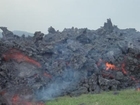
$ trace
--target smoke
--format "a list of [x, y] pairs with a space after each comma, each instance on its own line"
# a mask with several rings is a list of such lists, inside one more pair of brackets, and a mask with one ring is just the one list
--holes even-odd
[[37, 100], [43, 101], [55, 99], [54, 98], [61, 95], [65, 95], [66, 90], [67, 92], [72, 90], [76, 89], [76, 86], [79, 80], [80, 80], [81, 74], [79, 71], [76, 71], [71, 69], [67, 69], [65, 70], [61, 73], [62, 74], [56, 75], [56, 77], [51, 81], [52, 82], [46, 85], [48, 86], [44, 86], [36, 92], [37, 98]]

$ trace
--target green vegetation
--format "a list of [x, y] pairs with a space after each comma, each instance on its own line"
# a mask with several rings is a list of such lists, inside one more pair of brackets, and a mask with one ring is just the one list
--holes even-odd
[[51, 101], [46, 102], [46, 105], [140, 105], [140, 91], [133, 90], [131, 89], [132, 90], [127, 90], [119, 91], [118, 94], [115, 95], [114, 92], [104, 92], [100, 94], [85, 94], [78, 97], [61, 97]]

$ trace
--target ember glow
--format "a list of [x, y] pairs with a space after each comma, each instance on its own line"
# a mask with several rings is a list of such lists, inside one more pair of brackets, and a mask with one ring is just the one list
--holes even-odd
[[15, 60], [16, 61], [20, 63], [21, 62], [27, 62], [37, 66], [37, 67], [41, 67], [41, 64], [29, 57], [23, 54], [23, 53], [16, 49], [12, 49], [2, 55], [5, 61]]
[[[107, 62], [105, 65], [106, 65], [106, 70], [119, 70], [116, 66]], [[127, 71], [125, 69], [125, 63], [122, 63], [121, 66], [120, 70], [121, 68], [122, 72], [122, 73], [126, 75], [127, 73]]]
[[107, 62], [105, 65], [106, 65], [106, 70], [112, 69], [110, 70], [116, 70], [117, 69], [116, 66]]
[[12, 105], [46, 105], [44, 103], [40, 102], [38, 102], [26, 101], [17, 95], [14, 95], [12, 98]]
[[12, 103], [17, 103], [19, 100], [19, 96], [18, 95], [14, 95], [12, 98]]

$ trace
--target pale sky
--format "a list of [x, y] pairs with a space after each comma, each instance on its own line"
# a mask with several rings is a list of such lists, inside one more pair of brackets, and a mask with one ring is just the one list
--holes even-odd
[[45, 33], [47, 33], [48, 27], [53, 26], [56, 30], [60, 30], [61, 31], [65, 28], [77, 27], [78, 28], [87, 28], [95, 30], [96, 29], [103, 25], [107, 18], [111, 18], [112, 21], [114, 25], [116, 25], [120, 28], [124, 29], [125, 28], [136, 28], [139, 32], [140, 30], [140, 0], [0, 0], [0, 26], [4, 26], [8, 27], [8, 29], [12, 31], [15, 30], [19, 30], [26, 31], [34, 33], [36, 31], [41, 31]]

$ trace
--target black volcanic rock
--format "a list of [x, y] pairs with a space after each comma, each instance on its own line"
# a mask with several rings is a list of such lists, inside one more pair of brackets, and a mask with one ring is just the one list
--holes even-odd
[[114, 32], [117, 31], [116, 34], [118, 31], [117, 32], [118, 28], [112, 24], [111, 19], [107, 19], [107, 22], [105, 22], [103, 27], [102, 27], [97, 30], [98, 34], [103, 35], [111, 34], [114, 30]]
[[0, 28], [3, 32], [2, 33], [3, 37], [13, 36], [12, 35], [14, 34], [12, 32], [7, 29], [7, 27], [0, 27]]
[[37, 41], [38, 43], [38, 41], [43, 39], [44, 33], [41, 33], [41, 31], [38, 31], [34, 33], [34, 38], [33, 36], [35, 44]]
[[107, 31], [112, 32], [113, 30], [113, 26], [111, 20], [112, 19], [107, 19], [107, 23], [104, 23], [104, 29]]
[[56, 32], [54, 28], [52, 26], [48, 28], [48, 32], [51, 33], [55, 33]]

